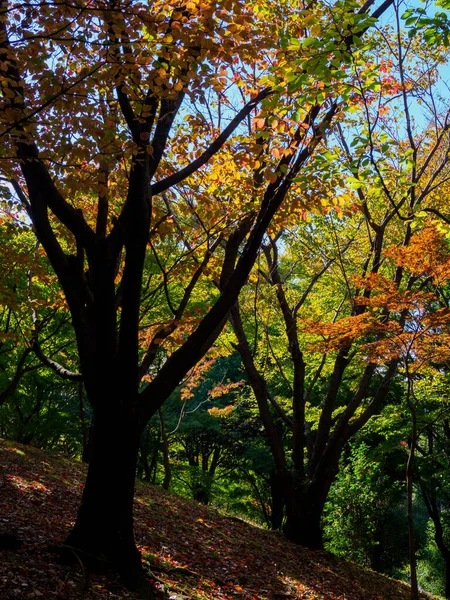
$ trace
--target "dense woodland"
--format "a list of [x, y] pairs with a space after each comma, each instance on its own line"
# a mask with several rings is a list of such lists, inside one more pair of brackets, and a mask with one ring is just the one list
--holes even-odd
[[289, 542], [330, 552], [410, 583], [412, 600], [419, 598], [419, 588], [450, 598], [450, 201], [450, 96], [448, 63], [450, 22], [446, 2], [317, 1], [162, 0], [0, 0], [0, 436], [87, 462], [87, 477], [76, 521], [65, 542], [90, 569], [106, 562], [143, 598], [155, 597], [134, 538], [133, 503], [136, 478], [282, 533]]

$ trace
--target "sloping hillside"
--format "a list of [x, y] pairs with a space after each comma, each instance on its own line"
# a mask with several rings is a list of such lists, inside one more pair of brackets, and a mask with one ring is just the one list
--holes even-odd
[[[139, 485], [136, 502], [136, 522], [137, 540], [145, 560], [152, 571], [155, 584], [170, 600], [191, 598], [206, 600], [245, 599], [370, 600], [407, 600], [410, 594], [407, 586], [324, 553], [305, 550], [287, 542], [279, 535], [224, 516], [217, 512], [150, 486]], [[58, 563], [58, 557], [47, 548], [62, 541], [73, 523], [84, 479], [85, 466], [20, 444], [0, 441], [0, 541], [1, 549], [0, 572], [0, 599], [5, 600], [23, 600], [37, 598], [44, 600], [101, 599], [122, 600], [135, 598], [111, 574], [88, 576], [81, 564], [70, 567]]]

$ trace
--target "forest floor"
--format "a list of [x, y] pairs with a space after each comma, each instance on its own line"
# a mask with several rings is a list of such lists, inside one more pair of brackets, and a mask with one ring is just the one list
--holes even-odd
[[[138, 484], [135, 507], [137, 541], [156, 588], [163, 597], [173, 600], [252, 600], [257, 599], [286, 600], [293, 599], [316, 600], [406, 600], [410, 597], [409, 586], [335, 557], [325, 552], [311, 551], [287, 542], [281, 535], [226, 516], [213, 509], [179, 497], [152, 486]], [[49, 548], [65, 539], [74, 521], [86, 470], [84, 465], [31, 447], [0, 440], [0, 599], [5, 600], [132, 600], [136, 596], [126, 591], [112, 574], [88, 575], [80, 563], [72, 566], [63, 565]], [[424, 594], [421, 598], [433, 598]]]

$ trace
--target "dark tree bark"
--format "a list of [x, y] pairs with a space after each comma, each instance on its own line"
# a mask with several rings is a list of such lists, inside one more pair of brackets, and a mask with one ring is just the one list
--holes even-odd
[[80, 424], [81, 429], [82, 447], [82, 461], [87, 463], [90, 461], [86, 460], [88, 454], [87, 450], [89, 441], [88, 434], [89, 436], [89, 429], [86, 423], [85, 407], [84, 400], [84, 387], [82, 381], [78, 385], [79, 412]]
[[169, 490], [172, 477], [172, 473], [170, 464], [169, 449], [169, 441], [166, 430], [165, 425], [163, 414], [161, 408], [158, 411], [160, 422], [160, 426], [162, 442], [163, 460], [164, 472], [163, 489]]
[[138, 593], [144, 598], [154, 598], [154, 594], [142, 567], [141, 558], [134, 539], [133, 516], [133, 503], [140, 430], [128, 414], [107, 412], [97, 413], [93, 428], [93, 450], [81, 503], [75, 524], [64, 545], [74, 549], [88, 567], [94, 569], [112, 568], [120, 575], [128, 588]]
[[90, 462], [93, 452], [93, 438], [94, 430], [93, 419], [89, 424], [86, 429], [86, 443], [83, 449], [82, 462], [87, 464]]
[[194, 490], [193, 495], [193, 499], [198, 502], [206, 506], [209, 504], [210, 500], [210, 490], [209, 490], [207, 485], [203, 484], [204, 485], [198, 485]]
[[97, 413], [93, 428], [93, 450], [81, 503], [75, 524], [66, 541], [66, 545], [77, 550], [86, 564], [95, 568], [106, 565], [115, 569], [124, 579], [130, 587], [137, 591], [147, 590], [147, 597], [151, 597], [151, 589], [146, 584], [140, 561], [140, 555], [136, 547], [133, 530], [133, 504], [135, 475], [139, 442], [139, 430], [129, 415], [106, 411]]
[[283, 522], [286, 499], [286, 488], [283, 475], [278, 474], [274, 469], [270, 474], [271, 505], [271, 513], [270, 518], [271, 528], [274, 530], [280, 530], [282, 526]]
[[417, 422], [416, 405], [412, 395], [412, 380], [408, 377], [408, 383], [407, 402], [410, 409], [412, 422], [411, 439], [406, 470], [407, 511], [408, 534], [409, 548], [410, 581], [411, 589], [411, 600], [418, 600], [419, 596], [417, 573], [415, 538], [413, 508], [413, 468], [416, 444], [417, 442]]

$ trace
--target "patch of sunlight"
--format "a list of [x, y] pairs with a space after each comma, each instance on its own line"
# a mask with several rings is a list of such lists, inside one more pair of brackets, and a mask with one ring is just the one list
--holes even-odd
[[21, 456], [25, 456], [26, 455], [25, 452], [15, 447], [5, 447], [4, 450], [6, 451], [13, 452]]
[[279, 578], [287, 589], [289, 594], [297, 594], [308, 590], [299, 582], [293, 578], [283, 575], [282, 574]]
[[42, 492], [47, 494], [51, 493], [48, 487], [37, 481], [31, 481], [19, 476], [15, 475], [6, 475], [6, 480], [17, 488], [22, 491], [35, 491]]

